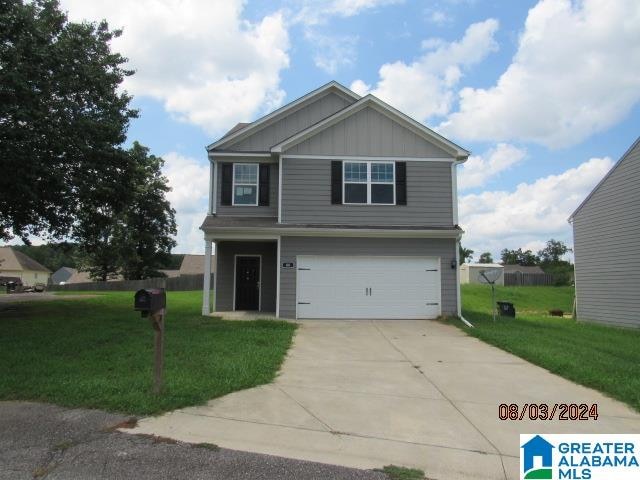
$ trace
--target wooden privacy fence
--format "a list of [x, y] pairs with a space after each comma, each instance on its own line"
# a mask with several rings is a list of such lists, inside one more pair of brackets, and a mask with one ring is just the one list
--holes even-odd
[[553, 285], [554, 279], [553, 275], [544, 273], [532, 273], [511, 272], [507, 273], [504, 273], [504, 286], [532, 286]]
[[[203, 288], [204, 275], [183, 275], [179, 277], [157, 278], [152, 278], [141, 280], [129, 280], [102, 282], [96, 282], [76, 283], [61, 285], [50, 285], [46, 288], [51, 291], [133, 291], [145, 288], [165, 288], [169, 291], [177, 291], [200, 290]], [[214, 276], [212, 273], [211, 280], [211, 285], [213, 288]]]

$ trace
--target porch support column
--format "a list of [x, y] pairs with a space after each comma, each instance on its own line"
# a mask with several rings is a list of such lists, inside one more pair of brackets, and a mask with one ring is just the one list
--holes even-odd
[[458, 236], [455, 242], [455, 254], [456, 270], [455, 275], [456, 287], [456, 291], [457, 313], [458, 317], [462, 317], [461, 300], [461, 296], [460, 289], [461, 291], [460, 280], [460, 256], [459, 252], [460, 248], [460, 237]]
[[211, 266], [212, 244], [211, 240], [205, 240], [204, 271], [203, 292], [202, 315], [209, 315], [211, 312], [210, 300], [211, 294]]

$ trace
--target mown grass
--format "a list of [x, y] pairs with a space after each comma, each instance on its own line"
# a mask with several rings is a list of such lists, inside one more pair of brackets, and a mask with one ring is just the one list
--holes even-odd
[[576, 321], [571, 318], [552, 317], [547, 312], [552, 309], [560, 309], [570, 314], [573, 302], [573, 287], [496, 287], [496, 299], [514, 302], [517, 314], [517, 318], [501, 317], [494, 323], [491, 314], [491, 296], [490, 287], [483, 285], [462, 285], [463, 316], [474, 324], [475, 328], [461, 327], [471, 335], [523, 358], [577, 383], [600, 390], [640, 411], [640, 331], [611, 327]]
[[201, 292], [169, 292], [165, 332], [165, 359], [164, 392], [157, 396], [152, 393], [153, 345], [153, 332], [148, 319], [143, 319], [132, 307], [133, 292], [101, 292], [87, 298], [0, 305], [0, 399], [45, 401], [71, 407], [88, 407], [138, 415], [152, 414], [199, 403], [234, 391], [272, 382], [291, 343], [296, 325], [278, 321], [227, 321], [201, 316]]

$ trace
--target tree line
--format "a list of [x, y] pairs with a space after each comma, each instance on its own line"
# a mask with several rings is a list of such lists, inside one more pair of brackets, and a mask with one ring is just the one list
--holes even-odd
[[128, 279], [147, 278], [168, 262], [176, 231], [175, 213], [166, 197], [170, 190], [167, 179], [162, 175], [163, 159], [151, 154], [148, 148], [135, 141], [125, 149], [129, 122], [140, 113], [129, 105], [132, 99], [122, 87], [123, 80], [135, 73], [124, 67], [127, 59], [110, 49], [111, 40], [121, 35], [121, 30], [110, 30], [106, 22], [70, 22], [56, 0], [7, 0], [0, 4], [0, 172], [0, 240], [20, 239], [28, 246], [33, 236], [75, 244], [77, 265], [96, 279], [105, 280], [119, 273]]
[[[511, 250], [506, 248], [501, 251], [500, 258], [500, 263], [507, 265], [536, 266], [540, 266], [544, 272], [554, 275], [554, 283], [558, 285], [565, 285], [571, 283], [573, 279], [573, 266], [570, 262], [563, 259], [564, 255], [573, 251], [564, 242], [553, 239], [549, 239], [544, 248], [535, 253], [529, 249], [525, 250], [521, 248]], [[465, 263], [473, 260], [474, 251], [460, 245], [460, 264]], [[491, 252], [482, 252], [478, 259], [478, 263], [485, 263], [483, 264], [495, 263]]]

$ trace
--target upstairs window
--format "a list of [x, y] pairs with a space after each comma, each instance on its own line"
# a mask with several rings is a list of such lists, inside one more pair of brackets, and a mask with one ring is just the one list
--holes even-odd
[[395, 166], [394, 162], [348, 162], [344, 161], [343, 166], [344, 170], [343, 175], [343, 204], [370, 204], [391, 205], [395, 205]]
[[233, 166], [233, 205], [258, 206], [258, 164], [243, 164], [235, 163]]

